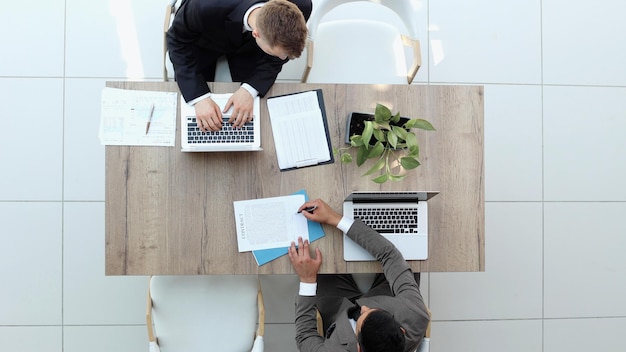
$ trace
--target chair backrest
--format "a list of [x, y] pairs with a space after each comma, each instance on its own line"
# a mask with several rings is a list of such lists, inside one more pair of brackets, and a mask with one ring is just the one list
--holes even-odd
[[264, 315], [263, 302], [257, 275], [210, 275], [208, 276], [153, 276], [150, 280], [148, 297], [147, 318], [149, 341], [156, 340], [161, 352], [228, 351], [252, 351], [255, 335], [263, 337]]
[[[308, 22], [309, 36], [305, 71], [301, 82], [337, 83], [411, 83], [421, 64], [421, 51], [418, 38], [419, 30], [417, 15], [422, 5], [422, 0], [320, 0], [316, 5]], [[354, 19], [325, 22], [320, 21], [330, 12], [338, 6], [351, 2], [372, 2], [386, 7], [395, 13], [401, 21], [392, 24], [379, 21]], [[407, 66], [403, 45], [412, 48], [411, 64]], [[351, 72], [357, 72], [350, 77]]]
[[316, 40], [317, 30], [319, 25], [323, 17], [338, 6], [353, 2], [370, 2], [382, 5], [388, 8], [397, 14], [401, 19], [408, 32], [409, 36], [414, 39], [418, 39], [419, 29], [416, 13], [422, 8], [422, 0], [320, 0], [315, 3], [313, 11], [307, 23], [309, 31], [309, 36], [312, 40]]
[[174, 72], [173, 67], [169, 58], [169, 54], [167, 48], [167, 33], [172, 23], [176, 11], [180, 5], [181, 0], [167, 0], [165, 11], [163, 31], [163, 56], [162, 54], [163, 62], [163, 80], [168, 81], [169, 79], [174, 77]]

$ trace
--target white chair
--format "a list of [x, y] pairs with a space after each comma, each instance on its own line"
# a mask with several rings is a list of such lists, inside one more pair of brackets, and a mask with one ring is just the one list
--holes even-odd
[[[168, 81], [174, 78], [174, 70], [173, 65], [171, 62], [167, 48], [167, 41], [166, 34], [172, 23], [177, 10], [180, 6], [182, 0], [166, 0], [167, 2], [165, 12], [163, 38], [163, 80]], [[232, 82], [230, 71], [226, 57], [222, 56], [218, 60], [216, 65], [215, 82]]]
[[150, 278], [147, 302], [146, 320], [149, 340], [150, 352], [195, 352], [204, 351], [239, 352], [263, 352], [264, 318], [264, 302], [257, 275], [206, 275], [204, 276], [154, 276]]
[[[421, 0], [322, 0], [317, 2], [308, 23], [309, 37], [307, 44], [306, 68], [301, 82], [328, 83], [380, 83], [411, 84], [421, 65], [421, 53], [418, 32], [417, 13], [421, 4]], [[394, 25], [378, 21], [357, 19], [321, 22], [322, 18], [339, 5], [358, 1], [373, 2], [389, 8], [400, 18], [401, 25]], [[412, 54], [409, 66], [405, 57], [404, 46], [410, 47]], [[358, 74], [347, 75], [346, 72], [354, 72], [356, 67]]]

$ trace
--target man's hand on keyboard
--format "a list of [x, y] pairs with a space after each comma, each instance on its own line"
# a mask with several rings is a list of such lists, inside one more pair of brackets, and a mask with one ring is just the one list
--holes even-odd
[[207, 98], [197, 102], [194, 106], [196, 114], [196, 118], [199, 128], [204, 132], [209, 131], [219, 131], [222, 127], [222, 114], [218, 105], [211, 98]]
[[226, 104], [223, 112], [227, 112], [232, 106], [232, 113], [229, 121], [235, 128], [239, 128], [243, 127], [245, 123], [252, 121], [253, 117], [253, 107], [254, 99], [247, 90], [243, 88], [239, 88], [229, 99]]

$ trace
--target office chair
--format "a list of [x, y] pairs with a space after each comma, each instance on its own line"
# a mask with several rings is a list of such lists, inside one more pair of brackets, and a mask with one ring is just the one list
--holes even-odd
[[263, 298], [260, 284], [257, 275], [195, 275], [193, 276], [154, 276], [150, 278], [147, 302], [146, 320], [149, 340], [150, 352], [195, 352], [204, 351], [239, 352], [262, 352], [264, 347], [263, 337], [265, 316]]
[[[164, 22], [163, 35], [163, 80], [168, 81], [174, 78], [174, 69], [170, 59], [167, 47], [167, 32], [172, 24], [175, 14], [183, 0], [167, 0]], [[215, 76], [215, 82], [232, 82], [230, 71], [226, 57], [222, 56], [217, 60]]]
[[[305, 71], [302, 77], [302, 82], [324, 83], [382, 83], [411, 84], [421, 65], [421, 56], [420, 43], [417, 38], [418, 32], [417, 14], [420, 4], [420, 0], [320, 0], [316, 5], [308, 22], [309, 34]], [[338, 20], [320, 23], [322, 18], [337, 6], [354, 1], [367, 1], [377, 3], [390, 9], [398, 15], [406, 30], [390, 24], [369, 20]], [[404, 52], [404, 46], [412, 48], [412, 59], [408, 69]], [[345, 72], [353, 72], [356, 66], [360, 70], [356, 74], [346, 75]]]
[[162, 54], [163, 62], [163, 80], [167, 81], [174, 78], [174, 73], [173, 66], [170, 60], [168, 51], [167, 46], [167, 32], [171, 26], [176, 12], [182, 0], [167, 0], [165, 12], [163, 32], [163, 56]]

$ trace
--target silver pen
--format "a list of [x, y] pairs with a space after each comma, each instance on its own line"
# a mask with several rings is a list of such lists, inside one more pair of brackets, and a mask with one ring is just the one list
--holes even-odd
[[145, 134], [147, 135], [149, 131], [150, 126], [154, 111], [155, 107], [155, 106], [154, 102], [151, 107], [151, 108], [148, 121], [146, 127], [146, 129]]

